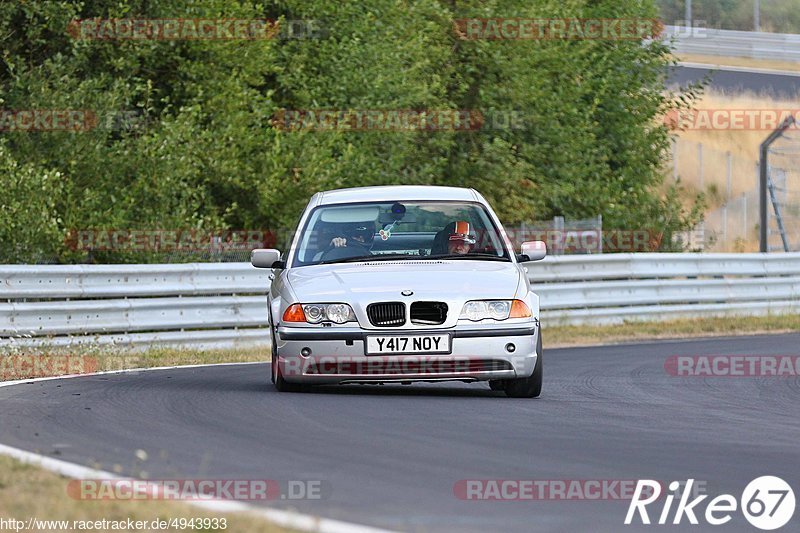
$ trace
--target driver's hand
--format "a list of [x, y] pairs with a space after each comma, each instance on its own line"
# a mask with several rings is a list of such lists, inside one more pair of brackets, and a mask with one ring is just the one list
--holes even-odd
[[337, 248], [341, 247], [345, 247], [347, 242], [347, 239], [342, 237], [336, 237], [331, 240], [331, 244], [332, 246]]

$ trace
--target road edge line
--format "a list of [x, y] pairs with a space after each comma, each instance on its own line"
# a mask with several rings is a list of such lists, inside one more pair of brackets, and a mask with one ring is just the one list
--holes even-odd
[[[390, 530], [290, 511], [260, 507], [236, 501], [198, 501], [180, 500], [179, 503], [185, 503], [214, 512], [226, 512], [230, 513], [247, 512], [255, 514], [282, 527], [315, 533], [395, 533]], [[66, 477], [76, 479], [130, 479], [108, 472], [69, 462], [13, 447], [0, 443], [0, 455], [8, 456], [25, 464], [33, 465]], [[215, 363], [115, 370], [84, 374], [76, 374], [0, 382], [0, 387], [72, 378], [147, 371], [241, 365], [265, 364], [261, 362], [243, 362], [239, 363]]]

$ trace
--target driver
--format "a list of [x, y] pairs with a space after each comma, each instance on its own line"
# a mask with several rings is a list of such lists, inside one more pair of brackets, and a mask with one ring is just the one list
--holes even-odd
[[374, 228], [370, 229], [369, 224], [357, 224], [347, 228], [342, 232], [343, 236], [335, 237], [330, 241], [330, 246], [336, 248], [345, 247], [348, 245], [348, 241], [367, 247], [372, 244], [372, 241], [374, 237]]
[[449, 234], [447, 243], [448, 249], [448, 254], [465, 255], [470, 253], [476, 243], [475, 236], [472, 234], [469, 222], [461, 220], [448, 224]]

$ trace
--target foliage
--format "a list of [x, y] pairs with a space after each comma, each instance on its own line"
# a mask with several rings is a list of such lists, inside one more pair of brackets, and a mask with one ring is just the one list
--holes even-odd
[[[664, 67], [671, 61], [668, 47], [660, 42], [589, 40], [460, 40], [452, 19], [472, 17], [510, 17], [655, 18], [654, 1], [630, 2], [575, 0], [455, 0], [331, 2], [327, 0], [236, 1], [120, 0], [46, 0], [0, 3], [0, 33], [4, 42], [0, 70], [0, 110], [89, 109], [100, 121], [88, 131], [4, 131], [0, 159], [3, 190], [0, 262], [31, 261], [50, 253], [63, 262], [87, 260], [86, 255], [69, 249], [68, 236], [75, 229], [290, 229], [313, 191], [374, 184], [437, 184], [475, 187], [489, 198], [504, 221], [511, 223], [560, 215], [577, 218], [602, 214], [605, 227], [673, 232], [685, 229], [698, 218], [674, 189], [663, 194], [662, 168], [670, 137], [659, 117], [678, 102], [663, 90]], [[264, 40], [85, 40], [70, 35], [70, 20], [94, 18], [176, 18], [276, 19], [286, 21], [313, 19], [323, 31], [314, 38], [288, 38], [283, 34]], [[282, 109], [441, 110], [478, 110], [486, 117], [522, 116], [524, 128], [486, 127], [472, 131], [283, 131], [271, 119]], [[155, 261], [160, 256], [145, 253], [105, 252], [91, 256], [94, 261]]]

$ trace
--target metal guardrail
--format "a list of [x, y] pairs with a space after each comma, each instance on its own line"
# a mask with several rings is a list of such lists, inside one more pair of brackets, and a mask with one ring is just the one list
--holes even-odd
[[[176, 344], [194, 347], [224, 347], [269, 343], [265, 293], [268, 286], [268, 272], [251, 267], [248, 263], [216, 263], [212, 264], [28, 266], [0, 266], [0, 345], [46, 342], [55, 345], [86, 343], [126, 345]], [[778, 254], [677, 254], [641, 253], [549, 257], [542, 262], [526, 264], [530, 281], [541, 298], [541, 317], [545, 326], [567, 324], [612, 324], [637, 320], [657, 320], [702, 316], [747, 315], [800, 312], [800, 253]]]
[[775, 33], [715, 29], [698, 27], [690, 28], [675, 26], [665, 26], [663, 37], [675, 37], [675, 52], [705, 55], [743, 57], [757, 59], [767, 59], [800, 62], [800, 35]]

